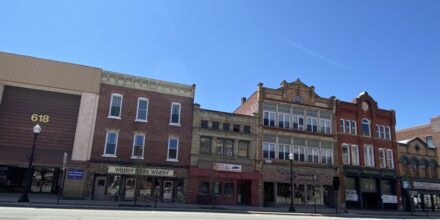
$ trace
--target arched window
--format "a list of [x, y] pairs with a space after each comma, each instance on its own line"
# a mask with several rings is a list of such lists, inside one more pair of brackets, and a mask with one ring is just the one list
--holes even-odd
[[361, 120], [362, 128], [363, 137], [364, 136], [371, 136], [370, 121], [367, 119], [365, 118]]

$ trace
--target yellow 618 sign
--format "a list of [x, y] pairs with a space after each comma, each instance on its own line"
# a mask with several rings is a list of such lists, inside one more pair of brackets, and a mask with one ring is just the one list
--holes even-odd
[[49, 121], [49, 115], [42, 115], [36, 114], [32, 114], [31, 119], [34, 122], [39, 122], [48, 123]]

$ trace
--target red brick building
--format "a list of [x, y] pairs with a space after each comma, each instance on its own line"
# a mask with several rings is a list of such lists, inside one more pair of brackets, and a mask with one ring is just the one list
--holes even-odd
[[337, 101], [336, 106], [336, 119], [340, 125], [337, 128], [337, 153], [338, 157], [339, 171], [341, 182], [340, 198], [343, 206], [347, 208], [376, 209], [376, 210], [391, 209], [396, 210], [401, 207], [400, 185], [397, 173], [397, 147], [395, 129], [395, 111], [380, 109], [376, 101], [365, 92], [351, 102]]
[[110, 199], [148, 201], [157, 198], [162, 201], [185, 202], [185, 198], [188, 181], [192, 135], [194, 86], [190, 86], [104, 71], [102, 77], [94, 139], [90, 158], [89, 177], [87, 181], [87, 193], [95, 200]]
[[242, 205], [251, 205], [255, 206], [259, 205], [260, 185], [260, 172], [257, 168], [256, 152], [257, 136], [257, 118], [253, 116], [241, 115], [236, 114], [203, 109], [196, 103], [194, 110], [193, 139], [191, 154], [190, 183], [188, 189], [188, 202], [193, 203], [205, 204]]

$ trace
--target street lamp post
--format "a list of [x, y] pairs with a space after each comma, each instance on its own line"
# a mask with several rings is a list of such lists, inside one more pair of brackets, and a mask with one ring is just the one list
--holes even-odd
[[32, 166], [34, 157], [35, 149], [36, 142], [39, 134], [41, 130], [41, 127], [37, 124], [33, 127], [34, 137], [31, 154], [29, 159], [29, 163], [25, 179], [25, 185], [23, 193], [19, 199], [18, 202], [29, 202], [28, 194], [30, 190], [32, 181]]
[[289, 154], [290, 166], [290, 189], [291, 187], [290, 193], [291, 191], [290, 200], [290, 205], [289, 212], [296, 212], [293, 202], [294, 193], [292, 192], [294, 191], [293, 184], [293, 160], [294, 158], [292, 153]]

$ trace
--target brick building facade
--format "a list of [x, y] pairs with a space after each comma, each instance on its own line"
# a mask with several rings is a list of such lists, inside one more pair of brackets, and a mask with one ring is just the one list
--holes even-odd
[[111, 199], [145, 201], [156, 199], [167, 202], [185, 202], [189, 167], [192, 136], [194, 86], [191, 86], [103, 71], [95, 133], [88, 171], [89, 175], [85, 187], [85, 197], [97, 200], [107, 200]]
[[315, 93], [313, 86], [307, 86], [299, 80], [291, 83], [283, 81], [280, 88], [276, 89], [266, 88], [260, 83], [256, 92], [247, 100], [243, 99], [243, 104], [234, 112], [238, 114], [251, 115], [258, 115], [258, 131], [257, 156], [262, 173], [261, 184], [263, 188], [259, 203], [266, 206], [289, 206], [291, 193], [290, 180], [290, 167], [289, 156], [292, 152], [294, 193], [294, 203], [298, 205], [332, 205], [334, 200], [333, 179], [337, 174], [334, 154], [335, 134], [334, 121], [335, 101], [334, 97], [322, 98]]
[[257, 138], [257, 118], [253, 116], [240, 115], [203, 109], [196, 103], [194, 110], [193, 137], [191, 155], [190, 182], [188, 192], [188, 202], [193, 203], [206, 204], [239, 205], [259, 205], [259, 198], [261, 186], [259, 181], [261, 177], [259, 170], [257, 170], [256, 150]]
[[340, 166], [339, 172], [341, 183], [340, 198], [343, 206], [347, 208], [375, 209], [379, 210], [388, 209], [396, 210], [401, 203], [400, 196], [400, 184], [397, 177], [397, 145], [395, 137], [395, 112], [392, 110], [384, 110], [379, 108], [377, 102], [365, 92], [351, 102], [337, 101], [336, 106], [336, 120], [338, 121], [337, 136], [337, 147], [338, 163]]

